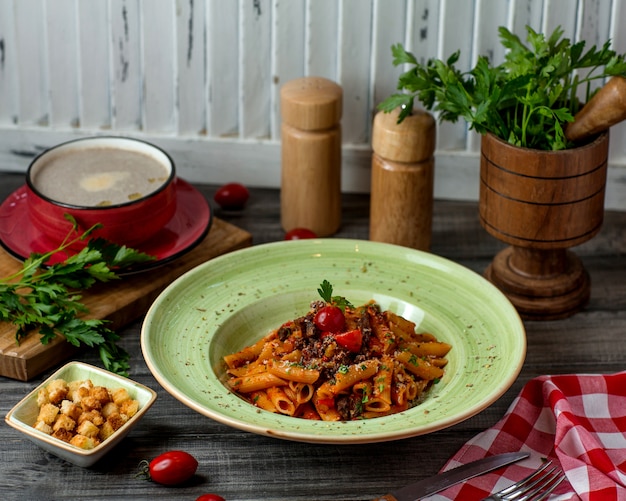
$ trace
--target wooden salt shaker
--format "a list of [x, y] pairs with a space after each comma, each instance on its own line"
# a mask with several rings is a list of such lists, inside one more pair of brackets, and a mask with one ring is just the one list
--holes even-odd
[[398, 109], [390, 113], [380, 112], [375, 116], [373, 127], [372, 142], [373, 153], [372, 162], [370, 222], [370, 240], [390, 243], [427, 251], [431, 246], [434, 173], [434, 155], [436, 136], [435, 120], [431, 114], [422, 110], [416, 110], [399, 124], [397, 122], [400, 110]]
[[281, 199], [281, 223], [284, 230], [289, 231], [295, 228], [307, 228], [321, 237], [332, 235], [338, 230], [341, 222], [341, 133], [340, 122], [342, 111], [342, 88], [337, 84], [327, 79], [316, 77], [306, 77], [287, 82], [281, 89], [282, 146]]

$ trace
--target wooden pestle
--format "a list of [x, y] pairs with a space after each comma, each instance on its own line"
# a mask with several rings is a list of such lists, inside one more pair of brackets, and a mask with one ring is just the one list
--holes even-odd
[[566, 138], [571, 141], [578, 141], [589, 137], [608, 129], [622, 120], [626, 119], [626, 78], [619, 76], [614, 76], [606, 83], [574, 117], [574, 121], [569, 123], [565, 131]]

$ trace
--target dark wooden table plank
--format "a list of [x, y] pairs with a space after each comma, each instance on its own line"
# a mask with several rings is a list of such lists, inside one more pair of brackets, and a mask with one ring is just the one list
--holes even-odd
[[[258, 500], [367, 500], [410, 482], [434, 474], [466, 441], [498, 420], [525, 383], [537, 375], [576, 372], [596, 372], [609, 373], [624, 370], [626, 355], [626, 219], [626, 213], [607, 212], [603, 231], [591, 241], [573, 250], [582, 258], [592, 277], [592, 298], [586, 310], [569, 319], [547, 322], [527, 322], [528, 354], [521, 375], [506, 394], [486, 410], [458, 425], [429, 435], [388, 443], [365, 445], [315, 445], [284, 441], [238, 431], [199, 415], [181, 404], [162, 389], [151, 375], [142, 358], [139, 344], [140, 320], [122, 329], [122, 344], [132, 355], [132, 377], [156, 390], [159, 398], [142, 423], [107, 457], [90, 469], [75, 467], [37, 448], [5, 424], [0, 427], [0, 499], [56, 500], [61, 499], [101, 500], [151, 499], [192, 500], [203, 492], [218, 492], [229, 501]], [[480, 274], [503, 244], [488, 235], [479, 225], [476, 203], [436, 201], [434, 213], [433, 252], [458, 262]], [[255, 245], [282, 239], [278, 190], [254, 189], [248, 206], [242, 212], [216, 211], [217, 216], [250, 232]], [[167, 449], [184, 449], [195, 455], [200, 463], [196, 484], [181, 488], [166, 488], [134, 478], [140, 459], [150, 458]], [[343, 225], [336, 237], [366, 239], [368, 235], [368, 197], [364, 195], [344, 195]], [[44, 376], [27, 383], [0, 377], [0, 413], [4, 414]], [[23, 183], [23, 175], [3, 173], [0, 177], [0, 200]], [[86, 351], [78, 359], [99, 365], [96, 354]], [[198, 186], [210, 200], [216, 187]]]

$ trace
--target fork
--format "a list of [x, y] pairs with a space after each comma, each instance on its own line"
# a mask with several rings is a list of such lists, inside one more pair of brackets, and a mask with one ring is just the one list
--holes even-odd
[[532, 474], [516, 483], [506, 488], [483, 499], [483, 501], [500, 501], [504, 500], [525, 501], [538, 501], [545, 500], [556, 487], [566, 478], [563, 472], [557, 467], [552, 465], [552, 461], [547, 461]]

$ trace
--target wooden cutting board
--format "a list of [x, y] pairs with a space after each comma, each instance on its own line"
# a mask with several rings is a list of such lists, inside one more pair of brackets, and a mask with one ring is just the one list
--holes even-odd
[[[145, 314], [156, 297], [175, 279], [192, 268], [210, 259], [235, 250], [250, 246], [253, 240], [249, 233], [215, 217], [209, 233], [197, 246], [188, 253], [173, 262], [153, 270], [125, 277], [116, 282], [97, 285], [82, 294], [82, 302], [89, 308], [89, 318], [106, 319], [110, 321], [109, 327], [115, 330]], [[39, 333], [32, 333], [18, 345], [15, 340], [16, 329], [12, 324], [0, 322], [0, 375], [18, 380], [27, 381], [72, 356], [78, 350], [59, 336], [47, 345], [41, 344]], [[0, 248], [0, 277], [6, 277], [20, 270], [22, 264]]]

